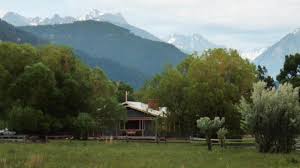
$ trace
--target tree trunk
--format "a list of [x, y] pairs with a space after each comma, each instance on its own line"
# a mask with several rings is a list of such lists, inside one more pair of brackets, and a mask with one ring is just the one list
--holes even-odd
[[208, 150], [211, 151], [212, 149], [212, 145], [211, 138], [208, 136], [206, 136], [207, 146], [208, 144]]
[[223, 148], [225, 143], [225, 140], [223, 139], [219, 139], [221, 148]]

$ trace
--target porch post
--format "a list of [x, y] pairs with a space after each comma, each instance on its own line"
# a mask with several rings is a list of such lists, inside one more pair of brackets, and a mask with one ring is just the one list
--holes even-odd
[[142, 121], [142, 136], [144, 136], [144, 120], [140, 120]]
[[141, 127], [141, 120], [139, 120], [139, 127], [138, 127], [140, 131]]

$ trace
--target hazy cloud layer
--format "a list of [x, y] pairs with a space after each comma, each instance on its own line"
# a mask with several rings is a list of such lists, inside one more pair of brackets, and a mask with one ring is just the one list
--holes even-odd
[[0, 0], [0, 15], [2, 10], [9, 11], [15, 11], [27, 16], [47, 16], [56, 13], [67, 15], [80, 16], [90, 9], [94, 8], [110, 12], [121, 12], [131, 24], [136, 25], [149, 31], [158, 36], [163, 36], [174, 32], [186, 34], [195, 33], [201, 34], [214, 42], [237, 48], [255, 48], [270, 45], [285, 34], [300, 26], [299, 24], [300, 14], [300, 0], [183, 0], [110, 0], [28, 0], [24, 1], [16, 0]]

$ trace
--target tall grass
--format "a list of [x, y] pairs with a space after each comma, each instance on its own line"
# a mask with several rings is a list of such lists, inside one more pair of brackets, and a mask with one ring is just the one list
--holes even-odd
[[25, 167], [30, 168], [42, 168], [44, 164], [44, 158], [43, 156], [38, 154], [35, 154], [31, 156], [25, 163]]
[[233, 168], [283, 168], [300, 168], [300, 153], [282, 154], [262, 154], [257, 152], [255, 148], [239, 148], [229, 147], [222, 149], [217, 146], [213, 146], [213, 151], [209, 152], [204, 144], [178, 144], [174, 143], [170, 144], [134, 143], [124, 143], [116, 141], [109, 143], [93, 141], [56, 141], [46, 144], [0, 144], [0, 168], [59, 168], [138, 168], [142, 167], [149, 168], [197, 168], [201, 167], [208, 168], [222, 168], [226, 167]]

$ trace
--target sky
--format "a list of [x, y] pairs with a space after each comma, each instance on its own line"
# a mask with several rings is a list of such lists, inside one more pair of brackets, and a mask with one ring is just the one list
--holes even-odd
[[189, 35], [195, 33], [200, 34], [214, 43], [241, 50], [249, 50], [257, 48], [267, 47], [278, 41], [282, 37], [300, 26], [300, 0], [25, 0], [0, 0], [0, 16], [8, 11], [12, 11], [28, 17], [38, 16], [45, 17], [55, 14], [59, 14], [63, 16], [79, 16], [83, 15], [92, 9], [97, 9], [104, 12], [121, 13], [130, 24], [137, 26], [150, 32], [159, 37], [164, 37], [174, 33]]

